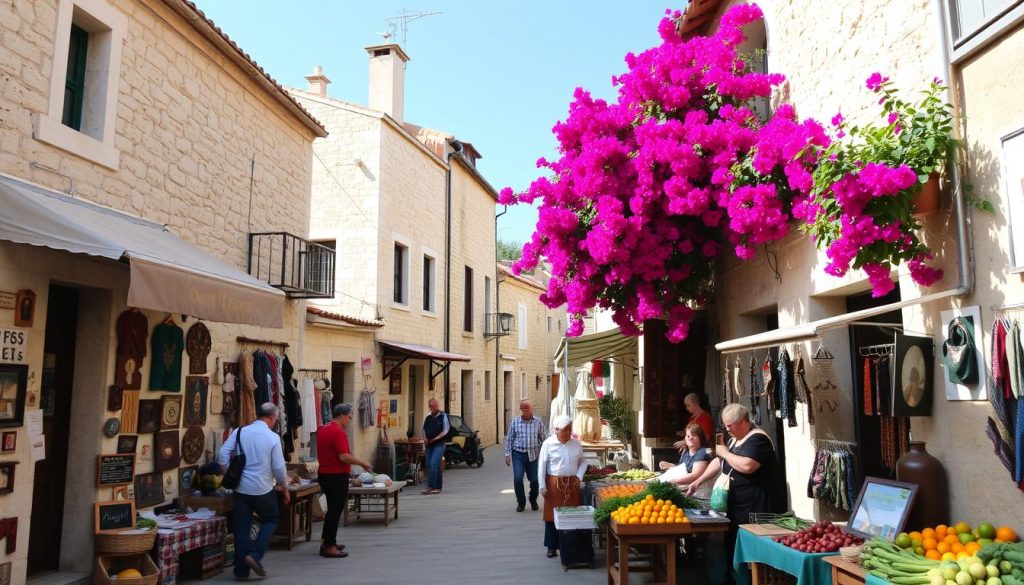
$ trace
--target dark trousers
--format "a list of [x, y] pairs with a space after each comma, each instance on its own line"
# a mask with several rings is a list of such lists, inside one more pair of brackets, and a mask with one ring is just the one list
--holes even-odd
[[544, 546], [550, 549], [559, 549], [559, 541], [558, 532], [553, 521], [545, 521], [545, 525]]
[[518, 504], [526, 504], [526, 497], [523, 480], [524, 472], [530, 483], [529, 494], [529, 499], [531, 503], [536, 503], [538, 491], [538, 479], [537, 475], [538, 467], [538, 459], [530, 461], [528, 453], [519, 451], [512, 451], [511, 455], [514, 478], [514, 490]]
[[322, 547], [335, 547], [339, 520], [346, 506], [350, 478], [348, 473], [320, 473], [318, 479], [321, 490], [326, 498], [327, 506], [325, 513], [322, 530]]
[[[249, 568], [245, 561], [246, 556], [250, 556], [258, 562], [262, 559], [276, 530], [279, 520], [277, 495], [273, 490], [263, 495], [248, 495], [237, 492], [233, 492], [233, 518], [235, 542], [234, 575], [246, 578], [249, 574]], [[250, 535], [254, 514], [259, 518], [260, 526], [256, 539], [252, 539]]]

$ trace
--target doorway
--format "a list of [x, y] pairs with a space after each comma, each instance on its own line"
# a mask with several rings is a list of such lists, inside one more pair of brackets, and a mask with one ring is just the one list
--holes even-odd
[[508, 429], [512, 420], [518, 411], [515, 409], [515, 405], [513, 383], [513, 371], [503, 371], [502, 390], [504, 394], [504, 408], [503, 431]]
[[75, 363], [75, 351], [79, 306], [79, 290], [51, 284], [48, 291], [43, 366], [41, 376], [41, 407], [43, 411], [43, 431], [46, 438], [45, 458], [35, 464], [27, 573], [29, 576], [44, 571], [59, 570], [62, 538], [69, 435]]
[[421, 401], [422, 399], [421, 380], [423, 377], [421, 373], [421, 366], [415, 365], [409, 365], [409, 394], [407, 408], [408, 421], [406, 432], [407, 436], [411, 438], [416, 433], [417, 425], [417, 421], [421, 420], [416, 410], [422, 411]]
[[462, 370], [461, 375], [460, 412], [466, 425], [473, 429], [473, 370]]

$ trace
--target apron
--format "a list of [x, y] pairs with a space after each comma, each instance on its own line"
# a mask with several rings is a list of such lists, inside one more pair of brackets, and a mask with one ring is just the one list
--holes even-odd
[[544, 522], [554, 522], [554, 508], [562, 506], [581, 506], [580, 480], [575, 476], [562, 477], [556, 476], [546, 476], [546, 487], [547, 491], [544, 497]]

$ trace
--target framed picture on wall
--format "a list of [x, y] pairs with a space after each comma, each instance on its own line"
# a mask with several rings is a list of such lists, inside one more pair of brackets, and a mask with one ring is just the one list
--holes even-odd
[[154, 433], [160, 429], [160, 421], [161, 401], [157, 399], [146, 399], [138, 401], [137, 433]]
[[16, 451], [17, 439], [17, 431], [4, 431], [2, 434], [2, 452], [7, 453], [12, 453]]
[[209, 379], [205, 376], [186, 376], [186, 391], [184, 409], [184, 414], [185, 426], [194, 426], [201, 427], [206, 425], [206, 413]]
[[134, 485], [135, 499], [137, 507], [142, 508], [149, 507], [163, 503], [164, 499], [163, 486], [163, 473], [158, 471], [156, 472], [136, 475], [134, 479]]
[[179, 429], [182, 415], [182, 396], [163, 395], [160, 400], [160, 415], [159, 426], [161, 430]]
[[1006, 184], [1007, 220], [1009, 231], [1010, 268], [1012, 272], [1024, 272], [1024, 127], [1002, 137], [1002, 143], [1003, 167]]
[[934, 346], [932, 337], [911, 336], [897, 333], [895, 337], [894, 357], [895, 365], [893, 372], [892, 416], [930, 416], [933, 399]]
[[0, 364], [0, 427], [17, 427], [23, 424], [24, 411], [28, 374], [28, 365], [14, 364]]
[[402, 372], [400, 368], [396, 368], [391, 374], [389, 378], [389, 394], [398, 395], [402, 393]]

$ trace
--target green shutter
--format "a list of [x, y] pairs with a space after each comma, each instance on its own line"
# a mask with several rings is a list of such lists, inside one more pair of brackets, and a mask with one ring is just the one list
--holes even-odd
[[72, 24], [70, 34], [70, 38], [62, 120], [63, 124], [77, 130], [81, 130], [81, 122], [84, 99], [86, 62], [87, 58], [88, 34], [84, 29]]

